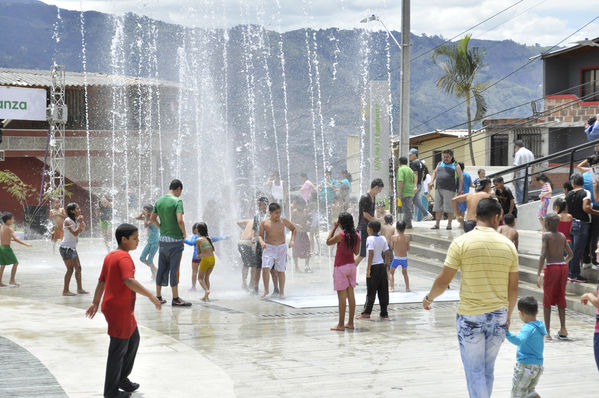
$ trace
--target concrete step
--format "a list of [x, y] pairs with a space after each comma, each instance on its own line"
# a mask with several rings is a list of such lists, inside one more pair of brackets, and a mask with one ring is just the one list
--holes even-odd
[[[442, 261], [444, 261], [447, 250], [452, 241], [448, 237], [442, 236], [435, 236], [419, 233], [410, 234], [412, 238], [411, 245], [416, 254], [422, 255], [424, 257], [430, 257]], [[519, 252], [519, 264], [521, 269], [531, 268], [535, 275], [533, 280], [524, 279], [536, 284], [536, 272], [538, 268], [539, 254], [529, 252], [525, 253]], [[599, 280], [599, 270], [593, 270], [592, 268], [582, 269], [581, 275], [592, 283], [594, 293], [594, 283]]]
[[[444, 253], [439, 250], [419, 247], [419, 245], [411, 245], [409, 256], [409, 264], [410, 266], [434, 275], [438, 274], [443, 267]], [[589, 315], [594, 315], [596, 310], [593, 306], [585, 306], [580, 303], [580, 296], [587, 292], [594, 293], [596, 289], [595, 285], [590, 283], [574, 283], [568, 282], [566, 290], [566, 297], [567, 309], [583, 313]], [[536, 271], [525, 267], [521, 267], [519, 273], [519, 296], [522, 297], [531, 295], [535, 297], [542, 304], [543, 289], [536, 286]], [[451, 284], [451, 288], [455, 289], [459, 288], [460, 273], [458, 272]]]

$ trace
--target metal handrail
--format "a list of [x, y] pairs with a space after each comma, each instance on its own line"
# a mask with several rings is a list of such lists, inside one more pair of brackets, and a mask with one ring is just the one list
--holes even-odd
[[566, 164], [549, 168], [545, 170], [534, 172], [529, 176], [529, 168], [535, 165], [561, 156], [570, 155], [569, 168], [569, 174], [572, 175], [574, 170], [575, 156], [576, 152], [599, 145], [599, 139], [598, 139], [560, 151], [551, 154], [534, 160], [521, 165], [512, 167], [495, 173], [490, 174], [487, 178], [493, 179], [494, 177], [519, 171], [523, 169], [525, 170], [525, 175], [505, 182], [506, 184], [512, 182], [524, 179], [523, 198], [523, 203], [528, 203], [528, 193], [529, 177], [548, 171], [556, 168], [565, 166]]

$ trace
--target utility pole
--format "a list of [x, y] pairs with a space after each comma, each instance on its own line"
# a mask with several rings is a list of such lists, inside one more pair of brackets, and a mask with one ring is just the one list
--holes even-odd
[[399, 157], [403, 156], [408, 157], [409, 148], [410, 126], [410, 0], [402, 0], [402, 17], [401, 34], [402, 38], [401, 43], [401, 61], [400, 84], [401, 88], [400, 105], [400, 140]]

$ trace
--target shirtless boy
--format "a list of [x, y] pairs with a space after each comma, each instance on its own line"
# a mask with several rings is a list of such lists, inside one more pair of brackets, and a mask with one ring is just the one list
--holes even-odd
[[[568, 278], [568, 262], [573, 258], [573, 253], [567, 242], [564, 234], [556, 230], [560, 221], [558, 215], [554, 213], [549, 213], [545, 218], [545, 231], [542, 236], [542, 248], [538, 267], [537, 286], [541, 288], [541, 273], [546, 262], [543, 280], [543, 308], [545, 325], [547, 332], [546, 338], [551, 339], [550, 328], [551, 305], [557, 305], [560, 324], [560, 329], [556, 336], [559, 339], [567, 339], [568, 335], [565, 324], [565, 316], [566, 302], [565, 295]], [[568, 254], [564, 259], [564, 253]]]
[[53, 198], [51, 204], [52, 208], [50, 210], [50, 217], [53, 223], [51, 231], [51, 239], [53, 243], [53, 251], [55, 250], [55, 246], [56, 242], [62, 240], [64, 236], [64, 232], [63, 225], [66, 218], [67, 217], [65, 209], [60, 207], [60, 200], [57, 198]]
[[254, 278], [250, 277], [250, 285], [248, 289], [247, 279], [250, 267], [251, 268], [255, 269], [255, 256], [253, 248], [252, 239], [254, 234], [252, 226], [253, 219], [244, 219], [237, 222], [237, 224], [242, 230], [238, 242], [238, 250], [240, 254], [242, 262], [242, 290], [252, 290], [255, 287], [251, 284]]
[[397, 267], [401, 265], [403, 275], [406, 288], [406, 292], [410, 292], [409, 279], [407, 271], [408, 261], [407, 255], [409, 250], [410, 236], [405, 234], [404, 232], [406, 228], [406, 222], [396, 222], [396, 228], [397, 232], [392, 236], [390, 246], [394, 257], [389, 270], [390, 287], [390, 291], [394, 292], [394, 274]]
[[25, 246], [31, 247], [31, 244], [24, 242], [17, 238], [13, 230], [10, 226], [15, 222], [12, 213], [5, 213], [2, 217], [3, 224], [0, 228], [0, 286], [6, 286], [2, 281], [3, 273], [6, 265], [12, 265], [11, 273], [9, 283], [12, 286], [19, 286], [15, 279], [18, 263], [17, 259], [10, 245], [12, 240]]
[[468, 232], [472, 230], [476, 227], [476, 207], [481, 199], [490, 197], [491, 184], [489, 179], [485, 178], [478, 181], [476, 192], [464, 194], [455, 197], [451, 200], [456, 214], [458, 211], [458, 203], [466, 201], [467, 203], [467, 209], [466, 218], [463, 223], [464, 227], [464, 232]]
[[385, 216], [384, 217], [384, 223], [381, 228], [381, 233], [386, 239], [388, 243], [389, 247], [391, 247], [391, 239], [395, 232], [395, 228], [393, 225], [393, 216], [389, 214]]
[[515, 218], [513, 214], [504, 214], [504, 225], [499, 226], [498, 232], [502, 234], [512, 241], [518, 250], [519, 239], [519, 235], [516, 229], [515, 224]]
[[[264, 285], [264, 291], [261, 297], [266, 297], [269, 292], [269, 271], [274, 268], [278, 275], [278, 287], [280, 298], [284, 298], [285, 273], [287, 258], [287, 248], [285, 240], [285, 226], [293, 233], [289, 242], [289, 248], [293, 248], [296, 234], [296, 228], [288, 219], [281, 217], [281, 207], [278, 203], [274, 202], [269, 205], [270, 217], [265, 219], [260, 223], [258, 239], [262, 249], [262, 274]], [[275, 285], [277, 281], [272, 281]]]

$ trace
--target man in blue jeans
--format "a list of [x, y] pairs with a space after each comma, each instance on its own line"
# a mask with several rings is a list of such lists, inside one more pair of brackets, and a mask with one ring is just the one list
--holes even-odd
[[186, 233], [183, 218], [183, 205], [180, 196], [182, 192], [182, 182], [175, 178], [170, 184], [168, 193], [157, 200], [151, 215], [150, 221], [160, 229], [159, 248], [159, 264], [156, 276], [156, 294], [162, 305], [167, 301], [161, 297], [162, 286], [168, 286], [170, 279], [170, 283], [172, 290], [172, 306], [186, 307], [192, 304], [185, 301], [180, 298], [178, 293], [179, 273], [180, 263], [184, 247], [183, 242], [186, 237]]
[[599, 215], [599, 211], [593, 209], [591, 205], [591, 196], [590, 192], [584, 189], [584, 177], [580, 174], [576, 173], [569, 178], [573, 188], [566, 196], [566, 200], [568, 211], [573, 218], [571, 233], [571, 237], [574, 255], [569, 264], [569, 281], [584, 283], [588, 281], [580, 275], [581, 269], [581, 265], [589, 236], [590, 224], [591, 220], [590, 215]]
[[422, 185], [427, 173], [427, 169], [423, 162], [418, 159], [418, 151], [416, 148], [412, 148], [409, 153], [410, 167], [414, 171], [415, 183], [416, 187], [415, 192], [413, 199], [413, 205], [419, 210], [422, 215], [424, 221], [428, 221], [433, 219], [433, 217], [429, 211], [425, 209], [422, 203], [422, 198], [423, 192]]
[[489, 398], [492, 392], [494, 379], [494, 364], [501, 345], [505, 339], [506, 331], [509, 327], [511, 314], [516, 303], [518, 291], [518, 255], [514, 244], [504, 236], [496, 232], [500, 220], [502, 208], [498, 202], [490, 198], [481, 199], [476, 208], [477, 225], [472, 231], [457, 238], [451, 244], [442, 270], [436, 279], [430, 292], [423, 300], [423, 308], [430, 311], [433, 300], [444, 292], [459, 269], [461, 273], [460, 302], [457, 309], [456, 324], [461, 356], [466, 376], [469, 395], [472, 398]]

